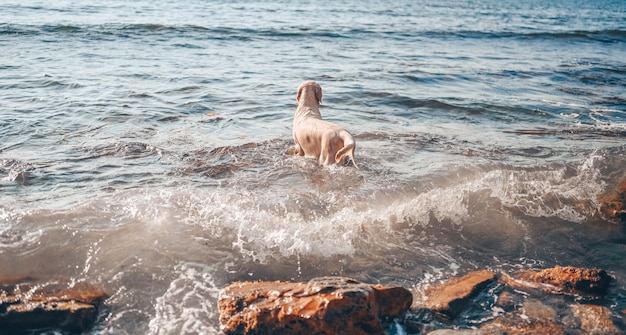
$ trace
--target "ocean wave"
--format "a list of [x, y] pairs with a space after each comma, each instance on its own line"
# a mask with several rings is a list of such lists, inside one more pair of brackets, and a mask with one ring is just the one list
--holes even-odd
[[[309, 174], [293, 166], [280, 167], [266, 183], [255, 181], [260, 174], [238, 173], [230, 182], [228, 187], [212, 191], [173, 193], [162, 199], [149, 198], [150, 206], [143, 209], [142, 201], [132, 201], [140, 207], [140, 217], [152, 217], [151, 213], [144, 212], [168, 204], [184, 214], [183, 223], [200, 226], [247, 258], [262, 262], [277, 258], [298, 255], [314, 255], [320, 257], [355, 254], [362, 251], [359, 247], [362, 243], [389, 246], [399, 231], [411, 235], [425, 229], [439, 235], [440, 223], [449, 223], [452, 229], [462, 230], [467, 225], [484, 236], [492, 223], [511, 225], [507, 229], [513, 234], [524, 234], [524, 227], [520, 227], [521, 222], [534, 222], [530, 218], [546, 217], [572, 222], [583, 222], [598, 215], [597, 197], [606, 187], [604, 167], [620, 165], [612, 160], [612, 152], [591, 153], [584, 161], [566, 164], [556, 163], [544, 166], [515, 167], [511, 165], [494, 163], [483, 166], [450, 166], [448, 174], [435, 174], [427, 176], [428, 184], [415, 180], [391, 179], [388, 175], [384, 182], [394, 184], [389, 190], [379, 189], [371, 194], [365, 190], [361, 194], [351, 175], [352, 170], [317, 171]], [[322, 174], [328, 174], [336, 187], [326, 191], [326, 182], [316, 183], [316, 178], [324, 178]], [[550, 155], [550, 149], [521, 153], [525, 155], [541, 156]], [[355, 194], [342, 192], [349, 187], [357, 187]], [[233, 153], [232, 148], [218, 151]]]
[[[281, 39], [306, 38], [321, 38], [338, 39], [355, 38], [359, 39], [372, 38], [404, 40], [408, 39], [431, 38], [444, 39], [448, 38], [477, 39], [541, 39], [558, 40], [577, 39], [604, 42], [623, 42], [626, 38], [626, 30], [620, 29], [554, 31], [528, 31], [521, 29], [514, 31], [447, 30], [433, 30], [413, 29], [413, 33], [407, 33], [406, 28], [397, 31], [359, 28], [339, 28], [335, 30], [326, 28], [315, 28], [299, 26], [293, 26], [258, 28], [220, 26], [214, 27], [195, 25], [168, 25], [153, 23], [121, 24], [100, 24], [96, 25], [80, 24], [47, 24], [43, 25], [9, 24], [0, 24], [0, 35], [87, 35], [92, 38], [110, 36], [127, 37], [151, 35], [176, 36], [194, 36], [211, 39], [225, 40]], [[190, 44], [193, 48], [197, 46]]]
[[[167, 25], [146, 23], [148, 24], [112, 24], [90, 25], [69, 25], [65, 24], [53, 25], [28, 25], [0, 24], [0, 35], [30, 36], [35, 35], [66, 35], [87, 36], [92, 38], [112, 36], [123, 37], [139, 37], [148, 35], [179, 36], [204, 38], [220, 40], [238, 40], [247, 41], [258, 38], [269, 39], [283, 38], [310, 37], [345, 38], [368, 33], [367, 31], [357, 30], [350, 32], [340, 32], [329, 30], [312, 30], [300, 27], [272, 28], [259, 29], [230, 27], [207, 27], [195, 25]], [[191, 47], [198, 47], [190, 43]]]
[[[482, 101], [470, 101], [454, 98], [416, 98], [397, 93], [368, 91], [354, 93], [350, 98], [339, 98], [337, 102], [352, 105], [359, 103], [371, 107], [381, 106], [387, 109], [391, 109], [394, 115], [410, 119], [422, 119], [426, 117], [437, 117], [448, 116], [454, 119], [465, 120], [469, 122], [483, 122], [487, 120], [498, 122], [507, 122], [533, 120], [540, 120], [555, 113], [542, 115], [532, 106], [527, 106], [511, 104], [510, 101], [496, 101], [492, 100]], [[464, 81], [471, 82], [471, 79], [449, 76], [442, 78], [437, 75], [424, 74], [420, 80], [427, 82], [442, 81]]]
[[32, 169], [32, 165], [15, 159], [10, 159], [6, 158], [4, 159], [0, 159], [0, 182], [17, 182], [24, 183], [28, 180], [29, 173]]
[[[161, 188], [147, 186], [117, 191], [83, 200], [81, 204], [57, 211], [41, 208], [18, 214], [17, 210], [0, 207], [0, 220], [15, 223], [0, 231], [0, 246], [23, 247], [54, 235], [61, 241], [66, 234], [87, 244], [85, 235], [92, 231], [91, 238], [101, 239], [105, 230], [106, 240], [97, 245], [104, 250], [111, 249], [116, 257], [125, 257], [134, 243], [150, 243], [158, 239], [160, 246], [167, 246], [168, 257], [190, 259], [189, 250], [200, 248], [201, 259], [231, 254], [235, 263], [250, 262], [265, 264], [300, 257], [307, 259], [346, 257], [365, 254], [381, 258], [391, 253], [396, 259], [398, 246], [410, 247], [412, 258], [417, 254], [440, 266], [457, 261], [448, 249], [457, 247], [455, 239], [461, 239], [464, 246], [473, 243], [496, 254], [516, 253], [530, 245], [541, 243], [541, 236], [528, 236], [531, 232], [550, 228], [549, 221], [584, 222], [598, 214], [596, 198], [607, 187], [607, 177], [623, 166], [623, 149], [611, 151], [595, 152], [576, 162], [521, 167], [502, 163], [449, 165], [447, 171], [409, 178], [388, 174], [384, 176], [364, 165], [363, 170], [309, 167], [303, 157], [272, 166], [268, 175], [251, 167], [240, 171], [228, 181], [228, 187], [207, 187], [203, 184]], [[205, 294], [212, 294], [214, 286], [211, 282], [214, 270], [194, 265], [177, 266], [179, 276], [158, 302], [160, 310], [153, 322], [154, 327], [184, 327], [184, 311], [173, 307], [172, 302], [180, 298], [202, 313], [212, 313], [204, 304], [193, 305], [196, 297], [182, 295], [181, 287], [193, 287], [201, 283], [210, 284], [199, 288]], [[267, 148], [251, 145], [243, 148], [227, 147], [215, 150], [212, 155], [245, 157], [251, 150]], [[38, 230], [23, 232], [21, 222], [33, 223], [48, 222]], [[181, 245], [181, 240], [198, 242], [200, 246]], [[205, 255], [204, 245], [210, 245], [215, 254]], [[361, 182], [375, 179], [374, 190]], [[85, 265], [85, 271], [97, 268], [97, 263]]]
[[152, 145], [140, 142], [115, 142], [117, 143], [108, 144], [90, 148], [82, 148], [88, 155], [89, 159], [109, 156], [120, 157], [127, 159], [134, 159], [143, 158], [151, 156], [156, 156], [161, 157], [163, 153], [161, 149]]
[[217, 179], [220, 179], [233, 176], [236, 172], [248, 169], [254, 170], [278, 160], [284, 159], [285, 152], [292, 144], [288, 141], [276, 139], [258, 143], [252, 142], [237, 146], [224, 146], [215, 148], [208, 150], [199, 150], [182, 154], [183, 166], [178, 168], [174, 169], [173, 174], [196, 175]]
[[439, 38], [446, 38], [497, 39], [526, 39], [530, 40], [534, 39], [549, 40], [568, 40], [573, 39], [588, 40], [604, 42], [623, 42], [626, 38], [626, 30], [618, 29], [592, 30], [549, 31], [526, 31], [522, 29], [518, 31], [486, 31], [464, 30], [428, 31], [418, 32], [419, 36]]
[[412, 109], [413, 108], [427, 108], [443, 110], [461, 109], [461, 107], [442, 101], [435, 99], [417, 99], [394, 93], [384, 92], [363, 91], [361, 94], [365, 97], [374, 105], [379, 105], [394, 106]]
[[522, 129], [508, 130], [502, 131], [505, 133], [518, 135], [542, 137], [553, 137], [563, 139], [583, 140], [588, 139], [600, 139], [605, 138], [610, 139], [626, 137], [626, 125], [612, 123], [598, 122], [594, 125], [583, 125], [583, 124], [567, 127], [539, 127]]

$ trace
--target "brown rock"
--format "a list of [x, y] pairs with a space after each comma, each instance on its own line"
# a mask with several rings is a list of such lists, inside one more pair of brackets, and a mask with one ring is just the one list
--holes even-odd
[[427, 333], [427, 335], [493, 335], [495, 334], [484, 332], [484, 331], [469, 329], [440, 329]]
[[439, 314], [447, 318], [453, 319], [462, 311], [469, 301], [490, 284], [494, 282], [498, 279], [498, 275], [488, 270], [470, 272], [462, 277], [452, 279], [442, 285], [430, 289], [426, 291], [427, 299], [421, 305], [435, 311]]
[[496, 319], [480, 327], [480, 330], [484, 331], [488, 334], [500, 334], [502, 333], [508, 335], [544, 335], [548, 334], [553, 335], [564, 335], [565, 331], [563, 327], [551, 321], [541, 320], [528, 321], [523, 319], [518, 315], [513, 316], [511, 315], [506, 315]]
[[227, 287], [221, 292], [218, 304], [223, 331], [227, 334], [308, 334], [328, 335], [341, 334], [384, 334], [381, 317], [396, 316], [407, 311], [412, 303], [412, 294], [405, 288], [363, 284], [349, 278], [335, 277], [314, 278], [307, 283], [281, 282], [236, 282]]
[[557, 312], [551, 307], [544, 304], [540, 301], [535, 299], [528, 299], [524, 304], [522, 310], [525, 316], [532, 320], [541, 320], [553, 322], [557, 320]]
[[528, 271], [519, 274], [520, 279], [542, 284], [547, 284], [552, 286], [556, 291], [590, 293], [591, 294], [605, 294], [612, 279], [604, 270], [598, 269], [587, 269], [572, 267], [565, 267], [557, 266], [550, 269], [546, 269], [538, 272]]
[[617, 187], [603, 194], [598, 197], [598, 201], [600, 205], [600, 212], [607, 218], [617, 218], [622, 220], [626, 219], [626, 178], [624, 178]]
[[487, 323], [481, 326], [480, 330], [490, 333], [503, 333], [509, 335], [533, 334], [542, 335], [546, 334], [557, 335], [565, 334], [564, 327], [557, 323], [557, 312], [550, 307], [543, 304], [538, 300], [531, 299], [525, 302], [521, 310], [506, 314]]
[[587, 304], [576, 304], [571, 307], [574, 314], [581, 322], [581, 327], [587, 334], [596, 335], [612, 335], [623, 334], [615, 325], [611, 319], [611, 312], [607, 307]]
[[498, 296], [496, 301], [496, 305], [506, 311], [511, 311], [516, 309], [523, 304], [524, 297], [518, 294], [514, 294], [508, 291], [502, 291]]
[[0, 279], [0, 329], [7, 333], [28, 333], [35, 330], [48, 329], [60, 329], [71, 333], [87, 331], [92, 327], [97, 317], [100, 305], [106, 296], [103, 292], [91, 286], [84, 284], [69, 287], [59, 284], [55, 281], [43, 282], [30, 278], [10, 278]]

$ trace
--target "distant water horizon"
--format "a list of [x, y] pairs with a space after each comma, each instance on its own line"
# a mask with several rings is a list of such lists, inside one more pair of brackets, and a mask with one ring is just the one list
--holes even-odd
[[[41, 2], [4, 1], [0, 9], [0, 276], [62, 277], [98, 285], [110, 294], [106, 312], [91, 334], [220, 334], [216, 301], [219, 290], [235, 280], [308, 280], [316, 276], [339, 275], [370, 283], [404, 286], [417, 294], [428, 285], [476, 269], [488, 268], [504, 272], [564, 265], [603, 268], [616, 278], [616, 293], [605, 302], [617, 318], [626, 307], [626, 233], [624, 223], [601, 216], [598, 197], [626, 178], [626, 1], [393, 1], [300, 2], [280, 1], [64, 1]], [[293, 145], [291, 130], [297, 85], [315, 79], [324, 89], [322, 116], [349, 129], [356, 139], [358, 170], [345, 167], [321, 167], [314, 161], [285, 154]], [[459, 327], [471, 326], [472, 320], [459, 320]]]

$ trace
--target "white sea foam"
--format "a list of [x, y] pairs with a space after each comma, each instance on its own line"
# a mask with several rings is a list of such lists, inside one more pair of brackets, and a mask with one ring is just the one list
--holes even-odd
[[207, 265], [195, 263], [180, 263], [172, 270], [179, 276], [170, 283], [166, 292], [156, 299], [155, 316], [149, 323], [149, 334], [157, 335], [168, 334], [220, 334], [218, 323], [219, 315], [216, 302], [220, 291], [213, 279], [214, 269]]
[[25, 163], [18, 160], [10, 159], [0, 159], [0, 182], [12, 182], [16, 181], [23, 182], [26, 178], [26, 172], [29, 167], [29, 165]]
[[[155, 191], [151, 190], [133, 191], [117, 194], [103, 204], [87, 206], [94, 210], [107, 207], [106, 219], [123, 226], [135, 222], [143, 222], [152, 233], [161, 234], [160, 239], [167, 239], [168, 231], [179, 225], [201, 227], [206, 235], [198, 237], [228, 247], [246, 258], [264, 263], [271, 257], [288, 257], [298, 255], [329, 257], [337, 255], [353, 255], [358, 249], [359, 241], [378, 243], [393, 243], [395, 231], [429, 226], [434, 222], [447, 222], [460, 227], [486, 212], [495, 204], [481, 203], [471, 204], [474, 199], [485, 192], [501, 206], [534, 217], [556, 217], [566, 220], [582, 222], [595, 205], [593, 201], [587, 202], [587, 208], [581, 209], [577, 202], [593, 198], [604, 188], [596, 167], [604, 159], [599, 155], [592, 155], [573, 170], [563, 165], [542, 169], [511, 169], [500, 167], [477, 173], [472, 173], [421, 192], [408, 193], [400, 190], [374, 199], [365, 194], [342, 198], [335, 193], [304, 192], [233, 189], [202, 189], [184, 188]], [[511, 220], [514, 224], [523, 224], [518, 220]], [[137, 235], [145, 228], [137, 229]]]
[[24, 216], [29, 216], [31, 212], [24, 212], [20, 213], [0, 206], [0, 254], [7, 252], [9, 249], [16, 250], [22, 250], [22, 253], [37, 247], [36, 245], [43, 233], [42, 229], [25, 230], [19, 226], [22, 221]]
[[[533, 170], [509, 170], [505, 169], [491, 171], [487, 173], [479, 180], [478, 184], [491, 189], [491, 195], [499, 199], [504, 206], [516, 209], [527, 215], [537, 217], [558, 217], [562, 219], [581, 223], [592, 212], [596, 197], [604, 190], [605, 184], [599, 177], [600, 173], [595, 165], [600, 164], [604, 158], [600, 155], [592, 154], [577, 167], [575, 173], [570, 172], [566, 166], [559, 166], [551, 169]], [[587, 206], [576, 206], [585, 201]]]

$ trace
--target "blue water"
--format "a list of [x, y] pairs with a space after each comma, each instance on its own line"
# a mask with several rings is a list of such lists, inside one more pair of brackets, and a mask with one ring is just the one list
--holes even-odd
[[[419, 295], [425, 285], [479, 268], [507, 271], [563, 265], [604, 268], [616, 277], [615, 293], [607, 303], [619, 319], [626, 304], [626, 232], [622, 222], [601, 217], [597, 197], [615, 186], [626, 174], [626, 1], [343, 1], [105, 1], [2, 1], [0, 12], [0, 276], [60, 277], [97, 284], [110, 294], [108, 309], [93, 334], [219, 334], [216, 300], [220, 289], [236, 279], [305, 280], [321, 275], [346, 275], [366, 282], [401, 285]], [[324, 88], [322, 116], [345, 127], [356, 137], [358, 170], [341, 167], [320, 168], [314, 161], [285, 154], [292, 145], [291, 130], [297, 85], [312, 78]]]

